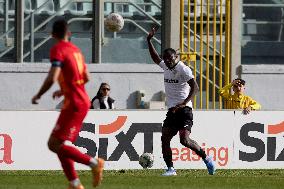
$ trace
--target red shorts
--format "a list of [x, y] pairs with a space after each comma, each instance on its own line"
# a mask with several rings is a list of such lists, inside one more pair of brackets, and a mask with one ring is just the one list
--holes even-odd
[[81, 111], [75, 112], [74, 110], [70, 110], [67, 109], [63, 110], [62, 110], [57, 121], [54, 129], [53, 130], [51, 135], [56, 138], [61, 140], [64, 141], [69, 140], [67, 141], [75, 142], [76, 139], [81, 129], [83, 121], [87, 114], [88, 110], [89, 109], [83, 110], [79, 110]]

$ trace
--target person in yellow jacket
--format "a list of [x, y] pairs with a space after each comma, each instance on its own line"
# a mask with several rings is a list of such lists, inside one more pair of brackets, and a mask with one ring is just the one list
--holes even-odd
[[[245, 81], [242, 79], [240, 79], [238, 78], [228, 85], [227, 85], [219, 90], [219, 94], [224, 98], [225, 103], [224, 105], [225, 109], [243, 109], [243, 113], [246, 115], [250, 113], [252, 109], [253, 110], [257, 110], [261, 109], [261, 105], [256, 101], [249, 96], [244, 95], [245, 85]], [[234, 94], [230, 94], [230, 89], [233, 88]]]

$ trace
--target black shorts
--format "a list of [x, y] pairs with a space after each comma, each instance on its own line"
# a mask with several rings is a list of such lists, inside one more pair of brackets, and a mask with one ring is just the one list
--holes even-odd
[[172, 108], [169, 109], [166, 115], [166, 119], [164, 120], [163, 127], [167, 127], [175, 129], [178, 131], [179, 130], [185, 128], [189, 131], [191, 132], [191, 129], [193, 125], [193, 119], [192, 108], [191, 108], [187, 106], [186, 107], [178, 109], [175, 113], [172, 112]]

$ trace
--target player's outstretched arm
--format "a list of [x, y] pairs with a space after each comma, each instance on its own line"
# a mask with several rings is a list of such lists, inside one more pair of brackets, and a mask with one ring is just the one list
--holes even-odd
[[149, 49], [150, 55], [153, 61], [157, 64], [159, 64], [162, 60], [156, 50], [151, 41], [151, 40], [155, 34], [158, 28], [156, 27], [154, 27], [149, 33], [147, 37], [147, 41]]
[[38, 104], [38, 101], [45, 92], [48, 91], [55, 81], [56, 82], [58, 80], [61, 70], [61, 68], [59, 67], [51, 67], [49, 71], [48, 75], [42, 85], [39, 91], [32, 99], [32, 104]]
[[230, 95], [230, 91], [232, 87], [235, 83], [237, 81], [234, 80], [233, 82], [225, 86], [224, 87], [219, 89], [219, 95], [223, 97], [224, 98], [228, 98]]

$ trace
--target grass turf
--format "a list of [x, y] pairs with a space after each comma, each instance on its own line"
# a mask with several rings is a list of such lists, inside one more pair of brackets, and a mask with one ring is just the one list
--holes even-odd
[[[178, 176], [172, 177], [161, 177], [162, 170], [131, 170], [109, 171], [104, 171], [104, 179], [102, 184], [99, 189], [167, 189], [173, 188], [180, 189], [201, 188], [216, 189], [229, 188], [235, 189], [239, 188], [241, 189], [248, 188], [250, 189], [255, 188], [259, 189], [260, 188], [266, 189], [283, 188], [284, 184], [284, 170], [280, 169], [275, 169], [271, 170], [218, 170], [214, 176], [209, 176], [205, 170], [177, 170]], [[62, 171], [0, 171], [0, 189], [66, 189], [68, 185]], [[80, 178], [86, 189], [91, 189], [91, 175], [90, 171], [79, 171]]]

